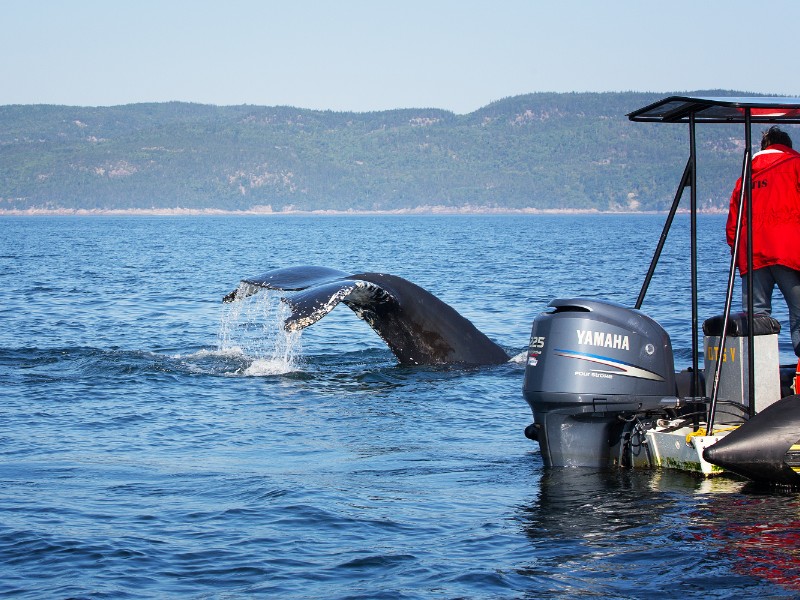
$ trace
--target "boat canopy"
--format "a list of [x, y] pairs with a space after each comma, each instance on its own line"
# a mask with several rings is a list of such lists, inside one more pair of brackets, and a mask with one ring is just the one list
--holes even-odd
[[[800, 98], [759, 96], [751, 97], [722, 97], [673, 95], [627, 114], [629, 120], [640, 122], [685, 123], [689, 124], [689, 156], [657, 247], [635, 305], [640, 310], [684, 190], [690, 189], [692, 322], [692, 395], [699, 398], [702, 392], [699, 376], [699, 338], [697, 246], [696, 125], [708, 123], [744, 124], [744, 154], [742, 163], [741, 178], [744, 183], [739, 200], [738, 220], [734, 245], [737, 249], [744, 233], [747, 246], [748, 264], [752, 270], [752, 187], [749, 175], [752, 171], [752, 123], [767, 123], [800, 124]], [[754, 409], [755, 387], [754, 338], [752, 278], [747, 280], [748, 393], [748, 407], [752, 415]], [[734, 287], [736, 250], [731, 256], [719, 354], [723, 356]], [[712, 433], [722, 361], [718, 361], [713, 380], [707, 430]], [[742, 232], [742, 216], [747, 213], [746, 232]]]
[[748, 110], [750, 114], [750, 123], [800, 123], [800, 97], [717, 97], [695, 96], [670, 96], [632, 112], [627, 115], [631, 121], [676, 123], [689, 122], [692, 115], [696, 123], [745, 123]]

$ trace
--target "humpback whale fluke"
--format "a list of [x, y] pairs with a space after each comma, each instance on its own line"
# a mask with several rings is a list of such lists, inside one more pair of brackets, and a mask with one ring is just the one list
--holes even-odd
[[341, 303], [346, 305], [375, 330], [402, 364], [413, 365], [459, 364], [470, 365], [500, 364], [509, 360], [508, 355], [470, 322], [451, 307], [424, 289], [407, 280], [390, 274], [372, 273], [348, 274], [342, 271], [323, 267], [304, 266], [277, 269], [252, 278], [243, 279], [238, 289], [223, 297], [226, 303], [246, 298], [263, 288], [293, 293], [282, 298], [292, 309], [292, 313], [283, 326], [289, 331], [303, 329], [319, 320]]

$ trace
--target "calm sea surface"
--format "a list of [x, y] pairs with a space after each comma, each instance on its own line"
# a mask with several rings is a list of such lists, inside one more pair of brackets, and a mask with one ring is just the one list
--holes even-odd
[[[729, 478], [708, 480], [671, 472], [545, 471], [536, 446], [522, 435], [532, 416], [521, 394], [523, 364], [470, 369], [401, 367], [374, 332], [343, 306], [298, 336], [287, 338], [279, 330], [280, 302], [264, 293], [239, 306], [220, 303], [241, 278], [292, 265], [323, 265], [353, 272], [384, 271], [412, 279], [453, 306], [514, 356], [525, 349], [532, 319], [553, 297], [592, 296], [633, 305], [662, 227], [663, 215], [580, 216], [253, 217], [2, 217], [0, 225], [0, 594], [23, 598], [484, 598], [797, 597], [800, 593], [800, 495], [759, 491]], [[678, 368], [690, 364], [688, 218], [679, 216], [643, 309], [664, 325], [672, 337]], [[724, 216], [700, 218], [701, 319], [722, 312], [729, 254], [724, 242]], [[788, 335], [781, 334], [781, 357], [792, 358]]]

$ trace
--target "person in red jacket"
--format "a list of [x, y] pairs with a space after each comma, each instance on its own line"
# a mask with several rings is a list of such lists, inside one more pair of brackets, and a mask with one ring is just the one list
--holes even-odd
[[[771, 314], [773, 289], [777, 285], [788, 304], [791, 338], [795, 354], [800, 358], [800, 153], [792, 149], [792, 142], [789, 135], [775, 125], [763, 133], [760, 151], [752, 157], [753, 273], [753, 314]], [[744, 309], [747, 309], [747, 265], [746, 209], [745, 210], [736, 262], [742, 280]], [[742, 183], [740, 177], [731, 196], [726, 231], [728, 244], [733, 248]]]

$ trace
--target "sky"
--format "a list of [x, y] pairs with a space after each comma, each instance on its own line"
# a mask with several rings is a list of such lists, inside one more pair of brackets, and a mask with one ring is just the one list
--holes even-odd
[[505, 97], [536, 92], [585, 92], [624, 91], [665, 92], [717, 89], [800, 96], [800, 78], [796, 77], [800, 0], [774, 0], [760, 4], [751, 0], [548, 0], [0, 0], [0, 104], [52, 104], [104, 106], [146, 102], [185, 101], [221, 105], [281, 105], [324, 110], [365, 112], [402, 108], [441, 108], [464, 115]]

